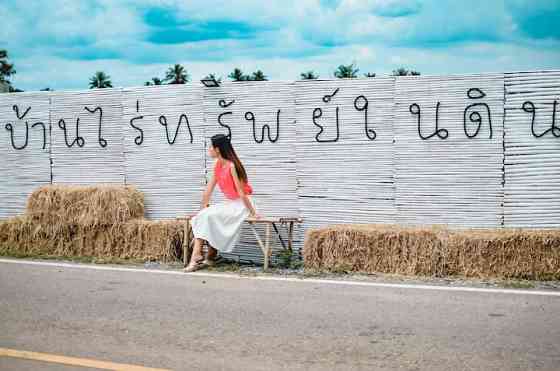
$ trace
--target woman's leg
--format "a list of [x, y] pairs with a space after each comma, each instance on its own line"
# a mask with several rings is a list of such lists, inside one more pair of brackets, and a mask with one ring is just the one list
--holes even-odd
[[192, 265], [203, 258], [202, 253], [203, 239], [199, 238], [195, 238], [195, 241], [191, 258], [189, 265]]

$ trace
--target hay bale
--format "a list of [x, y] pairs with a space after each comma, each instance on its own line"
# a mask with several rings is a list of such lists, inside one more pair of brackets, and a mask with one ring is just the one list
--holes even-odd
[[113, 226], [105, 233], [97, 235], [97, 239], [95, 243], [96, 251], [105, 256], [118, 256], [122, 258], [134, 258], [147, 260], [170, 261], [176, 260], [181, 257], [183, 240], [183, 222], [173, 220], [161, 221], [150, 221], [143, 219], [138, 219]]
[[475, 230], [451, 231], [441, 227], [406, 227], [391, 225], [337, 225], [324, 228], [309, 230], [306, 234], [303, 252], [304, 264], [308, 268], [336, 271], [355, 271], [371, 273], [388, 273], [410, 275], [445, 276], [458, 275], [468, 277], [491, 278], [560, 279], [560, 230]]
[[183, 223], [175, 220], [165, 221], [151, 221], [143, 219], [144, 209], [143, 194], [134, 187], [109, 185], [91, 186], [73, 186], [52, 185], [43, 187], [32, 193], [29, 198], [25, 215], [0, 221], [0, 253], [6, 255], [48, 255], [72, 257], [78, 256], [168, 261], [177, 260], [181, 255], [181, 248], [183, 241]]
[[29, 229], [25, 225], [26, 218], [21, 216], [17, 216], [9, 219], [0, 220], [0, 251], [4, 255], [9, 250], [13, 250], [18, 249], [20, 242], [18, 241], [24, 241], [26, 237], [30, 235]]
[[448, 250], [454, 257], [453, 261], [454, 265], [449, 267], [449, 274], [458, 274], [470, 277], [487, 278], [491, 277], [545, 280], [550, 279], [560, 279], [560, 230], [553, 230], [503, 229], [505, 230], [474, 230], [456, 231], [451, 234], [448, 245]]
[[183, 224], [178, 221], [150, 221], [142, 219], [131, 220], [126, 222], [107, 226], [98, 225], [94, 227], [90, 226], [55, 224], [42, 224], [28, 217], [14, 217], [0, 222], [0, 254], [48, 255], [74, 257], [81, 256], [104, 258], [112, 258], [152, 260], [157, 260], [165, 262], [179, 259], [183, 240]]
[[121, 223], [144, 216], [144, 198], [142, 193], [132, 186], [108, 185], [84, 186], [48, 185], [40, 188], [31, 194], [27, 203], [26, 214], [36, 222], [47, 224], [58, 223], [69, 225], [91, 226], [91, 227]]
[[339, 271], [351, 271], [411, 274], [426, 274], [443, 271], [441, 253], [441, 243], [437, 236], [437, 227], [427, 229], [409, 227], [378, 225], [335, 225], [325, 228], [309, 230], [306, 234], [303, 252], [305, 266], [309, 268]]

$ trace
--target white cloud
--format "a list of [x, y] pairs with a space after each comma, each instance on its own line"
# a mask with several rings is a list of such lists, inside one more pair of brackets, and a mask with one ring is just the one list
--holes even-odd
[[[171, 63], [183, 63], [196, 81], [211, 71], [225, 78], [234, 67], [240, 67], [248, 73], [260, 68], [272, 79], [295, 80], [301, 72], [312, 69], [325, 78], [331, 77], [336, 66], [357, 61], [361, 73], [372, 72], [383, 75], [402, 65], [432, 74], [551, 68], [560, 68], [560, 46], [557, 40], [534, 40], [519, 34], [505, 2], [472, 1], [468, 3], [458, 2], [391, 0], [343, 0], [323, 8], [319, 0], [304, 0], [268, 1], [242, 0], [234, 2], [208, 0], [201, 2], [172, 0], [116, 1], [105, 0], [87, 1], [54, 0], [47, 2], [20, 2], [13, 0], [0, 7], [0, 35], [0, 47], [8, 50], [18, 72], [12, 80], [17, 88], [37, 90], [48, 86], [56, 89], [86, 89], [89, 77], [97, 70], [103, 70], [111, 76], [115, 86], [139, 85], [155, 76], [162, 76]], [[149, 28], [143, 21], [141, 12], [151, 6], [166, 6], [175, 9], [177, 16], [187, 19], [239, 21], [262, 27], [254, 39], [209, 40], [185, 44], [156, 45], [145, 41]], [[88, 52], [120, 58], [92, 60], [82, 59]], [[516, 0], [516, 10], [523, 9], [523, 4]]]

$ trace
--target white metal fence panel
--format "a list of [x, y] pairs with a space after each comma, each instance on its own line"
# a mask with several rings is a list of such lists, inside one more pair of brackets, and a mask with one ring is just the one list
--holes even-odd
[[296, 152], [298, 185], [301, 213], [306, 228], [338, 223], [393, 223], [395, 218], [393, 172], [393, 78], [376, 78], [370, 79], [315, 81], [301, 81], [296, 83], [297, 148]]
[[502, 181], [503, 155], [503, 74], [491, 75], [432, 77], [409, 77], [397, 78], [395, 93], [395, 171], [397, 222], [404, 224], [443, 224], [460, 227], [500, 227], [502, 222], [501, 206], [503, 199]]
[[32, 191], [41, 186], [51, 183], [50, 161], [49, 114], [49, 93], [30, 93], [4, 94], [0, 96], [0, 124], [2, 132], [0, 136], [0, 218], [6, 218], [22, 213], [25, 208], [27, 198]]
[[51, 117], [52, 165], [53, 183], [77, 184], [124, 183], [124, 165], [122, 115], [122, 98], [121, 89], [97, 89], [83, 92], [56, 92], [51, 95]]
[[[302, 247], [305, 229], [338, 223], [445, 224], [456, 227], [560, 227], [560, 71], [454, 76], [432, 76], [280, 82], [225, 82], [215, 89], [190, 84], [67, 92], [0, 94], [0, 121], [4, 134], [0, 136], [0, 219], [23, 212], [28, 193], [46, 183], [83, 184], [132, 183], [145, 193], [147, 218], [171, 218], [198, 210], [203, 191], [215, 165], [207, 153], [211, 136], [217, 133], [231, 134], [232, 142], [247, 171], [259, 212], [268, 216], [303, 216], [304, 226], [295, 230], [295, 251]], [[241, 240], [234, 254], [243, 259], [261, 260], [251, 229], [243, 228]], [[211, 203], [225, 201], [220, 191], [215, 190]], [[277, 252], [281, 245], [277, 239], [273, 247]]]
[[504, 222], [506, 227], [539, 227], [543, 228], [560, 227], [560, 71], [551, 71], [547, 72], [511, 73], [505, 74], [506, 103], [505, 112], [505, 183]]
[[204, 188], [204, 141], [203, 108], [200, 88], [188, 85], [162, 86], [131, 88], [123, 90], [123, 118], [126, 183], [137, 186], [145, 195], [146, 217], [153, 219], [175, 218], [191, 211], [194, 205], [198, 205]]

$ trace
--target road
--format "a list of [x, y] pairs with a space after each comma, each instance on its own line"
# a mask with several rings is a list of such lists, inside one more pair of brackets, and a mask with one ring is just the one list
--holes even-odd
[[[213, 275], [181, 274], [155, 271], [95, 269], [85, 266], [32, 265], [0, 261], [0, 348], [140, 366], [180, 370], [531, 370], [560, 370], [560, 296], [494, 291], [456, 291], [344, 284], [333, 282], [240, 278], [217, 274]], [[57, 367], [49, 362], [0, 356], [0, 369], [45, 370], [87, 369], [69, 365]]]

